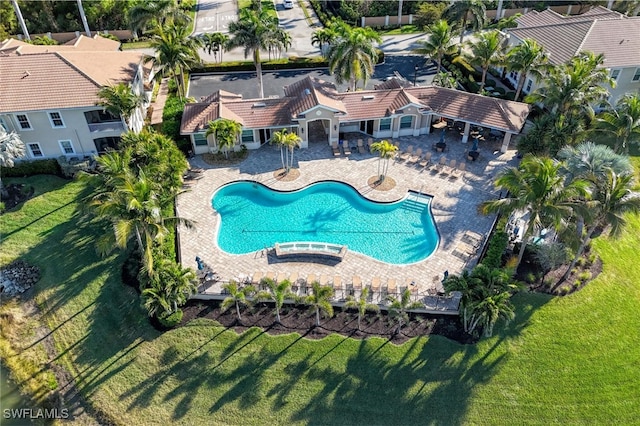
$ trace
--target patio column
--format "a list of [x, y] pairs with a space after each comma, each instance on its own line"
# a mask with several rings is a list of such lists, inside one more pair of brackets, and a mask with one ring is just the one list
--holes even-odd
[[467, 122], [465, 123], [464, 132], [462, 138], [462, 143], [467, 143], [469, 138], [470, 130], [470, 126], [471, 126], [469, 122]]
[[425, 117], [426, 129], [426, 134], [430, 134], [431, 132], [432, 116], [434, 115], [430, 114]]
[[508, 149], [509, 144], [512, 134], [507, 132], [506, 131], [503, 139], [503, 143], [500, 151], [503, 153], [506, 153]]

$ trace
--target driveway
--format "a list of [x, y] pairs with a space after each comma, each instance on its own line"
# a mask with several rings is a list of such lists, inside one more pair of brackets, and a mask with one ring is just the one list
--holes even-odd
[[237, 3], [233, 0], [198, 0], [196, 11], [195, 23], [193, 35], [195, 36], [203, 33], [214, 32], [228, 33], [228, 24], [233, 21], [237, 20]]
[[[311, 35], [316, 28], [310, 26], [306, 19], [303, 11], [297, 1], [293, 1], [294, 7], [291, 9], [285, 9], [281, 0], [275, 0], [276, 10], [279, 20], [279, 25], [287, 31], [291, 36], [292, 40], [292, 44], [286, 56], [316, 56], [320, 55], [319, 47], [311, 45]], [[309, 13], [313, 16], [315, 15], [311, 6], [307, 4]], [[321, 28], [321, 26], [315, 18], [311, 23]]]

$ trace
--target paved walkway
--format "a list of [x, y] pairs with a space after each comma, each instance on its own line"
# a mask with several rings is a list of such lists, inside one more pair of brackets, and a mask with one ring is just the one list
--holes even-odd
[[[448, 142], [449, 150], [443, 154], [432, 151], [436, 163], [441, 155], [466, 163], [467, 171], [462, 178], [453, 179], [436, 172], [433, 167], [423, 170], [419, 166], [396, 162], [389, 167], [389, 175], [398, 183], [394, 189], [384, 192], [370, 189], [366, 181], [377, 173], [377, 157], [371, 154], [359, 154], [355, 152], [349, 157], [334, 158], [330, 148], [323, 143], [312, 143], [308, 149], [296, 150], [295, 157], [301, 175], [293, 182], [282, 182], [274, 179], [273, 172], [281, 167], [279, 149], [267, 145], [250, 153], [247, 159], [236, 165], [228, 167], [208, 166], [199, 156], [191, 160], [192, 168], [199, 170], [196, 177], [186, 182], [188, 190], [177, 198], [178, 215], [195, 221], [196, 226], [193, 230], [180, 229], [178, 238], [183, 266], [195, 267], [195, 257], [200, 256], [225, 281], [251, 276], [255, 273], [272, 273], [282, 277], [295, 272], [303, 279], [310, 274], [342, 277], [343, 285], [350, 283], [354, 275], [361, 277], [363, 285], [370, 284], [374, 277], [379, 277], [383, 284], [389, 279], [396, 279], [399, 287], [415, 281], [420, 296], [442, 290], [440, 282], [445, 271], [456, 275], [465, 268], [475, 265], [477, 255], [465, 259], [456, 250], [468, 230], [484, 236], [489, 232], [494, 216], [483, 217], [477, 213], [478, 204], [497, 195], [492, 185], [496, 172], [508, 164], [514, 164], [515, 150], [500, 155], [498, 143], [481, 142], [481, 157], [475, 162], [467, 162], [465, 153], [470, 144], [463, 144], [452, 135]], [[221, 185], [241, 179], [258, 181], [277, 190], [295, 190], [321, 180], [341, 180], [358, 189], [364, 196], [377, 201], [391, 201], [403, 198], [409, 189], [433, 195], [432, 210], [441, 240], [438, 248], [428, 259], [412, 265], [394, 265], [381, 262], [349, 250], [342, 262], [332, 265], [313, 262], [287, 262], [265, 254], [261, 251], [242, 255], [233, 255], [220, 251], [215, 242], [215, 233], [220, 220], [211, 206], [211, 196]], [[401, 150], [410, 145], [422, 148], [426, 152], [431, 150], [431, 144], [440, 138], [437, 134], [400, 138]]]

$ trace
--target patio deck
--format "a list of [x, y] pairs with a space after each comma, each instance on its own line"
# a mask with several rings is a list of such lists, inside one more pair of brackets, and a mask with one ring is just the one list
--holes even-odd
[[[399, 283], [415, 282], [417, 289], [415, 298], [423, 300], [443, 291], [441, 281], [445, 271], [456, 274], [475, 265], [482, 246], [474, 254], [470, 254], [470, 235], [486, 236], [495, 217], [478, 215], [477, 210], [479, 203], [497, 196], [493, 183], [496, 172], [508, 165], [515, 165], [515, 149], [500, 154], [500, 142], [480, 142], [481, 154], [477, 161], [467, 161], [466, 151], [471, 147], [471, 142], [464, 144], [452, 136], [447, 142], [447, 151], [441, 153], [433, 151], [431, 164], [437, 164], [442, 156], [447, 158], [447, 166], [452, 159], [466, 164], [466, 171], [462, 177], [455, 178], [437, 173], [433, 166], [423, 170], [418, 164], [392, 160], [388, 175], [395, 180], [396, 186], [388, 191], [371, 190], [366, 181], [377, 173], [377, 156], [369, 153], [359, 154], [356, 149], [350, 156], [334, 157], [330, 146], [323, 143], [312, 143], [307, 149], [295, 150], [295, 164], [301, 175], [293, 181], [285, 182], [274, 179], [274, 171], [282, 167], [278, 148], [266, 145], [250, 153], [247, 159], [236, 165], [225, 167], [207, 165], [199, 155], [191, 161], [192, 167], [201, 170], [184, 184], [189, 190], [178, 197], [176, 206], [179, 216], [195, 221], [195, 228], [191, 230], [179, 228], [179, 242], [182, 265], [195, 267], [195, 257], [200, 256], [219, 276], [222, 282], [257, 273], [270, 273], [286, 276], [294, 273], [304, 280], [309, 274], [335, 276], [340, 276], [344, 287], [351, 282], [354, 276], [361, 277], [363, 285], [368, 285], [378, 276], [383, 284], [393, 278]], [[218, 248], [214, 237], [219, 218], [211, 206], [211, 195], [222, 185], [235, 180], [253, 180], [279, 190], [295, 190], [321, 180], [340, 180], [353, 186], [365, 197], [378, 201], [391, 201], [403, 198], [409, 189], [433, 196], [432, 211], [440, 237], [440, 244], [434, 253], [426, 260], [411, 265], [394, 265], [385, 263], [348, 250], [341, 263], [279, 259], [263, 250], [242, 255], [227, 254]], [[401, 150], [411, 145], [427, 153], [441, 137], [437, 131], [429, 135], [398, 138]], [[220, 294], [219, 285], [201, 286], [201, 296]]]

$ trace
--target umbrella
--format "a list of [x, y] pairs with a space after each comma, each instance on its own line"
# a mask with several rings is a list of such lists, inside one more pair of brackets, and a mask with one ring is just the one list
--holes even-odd
[[476, 151], [478, 150], [478, 146], [479, 140], [476, 136], [476, 138], [474, 138], [474, 141], [472, 146], [471, 151]]
[[198, 270], [202, 271], [203, 269], [204, 271], [204, 263], [200, 257], [198, 256], [196, 256], [195, 260], [197, 264]]
[[441, 143], [444, 143], [445, 141], [445, 134], [446, 132], [444, 128], [441, 133], [440, 140]]

